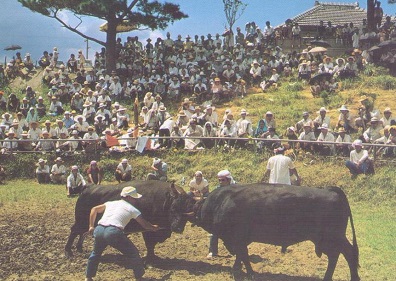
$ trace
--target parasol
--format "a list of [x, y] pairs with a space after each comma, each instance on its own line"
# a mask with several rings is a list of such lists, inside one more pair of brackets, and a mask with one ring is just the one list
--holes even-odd
[[323, 40], [314, 40], [309, 43], [313, 44], [311, 45], [324, 47], [327, 48], [332, 46], [327, 42]]
[[316, 82], [320, 82], [324, 78], [328, 81], [332, 78], [332, 74], [327, 72], [323, 72], [323, 73], [318, 74], [310, 78], [312, 79], [309, 80], [309, 84], [312, 85]]
[[325, 48], [320, 46], [316, 46], [318, 47], [315, 47], [309, 50], [308, 53], [316, 53], [325, 52], [328, 50]]
[[7, 47], [3, 49], [6, 50], [8, 51], [9, 50], [15, 50], [22, 49], [22, 47], [18, 45], [9, 45], [11, 46], [7, 46]]
[[[118, 33], [133, 31], [138, 29], [138, 25], [136, 24], [130, 23], [129, 21], [125, 20], [117, 26], [116, 31]], [[106, 22], [99, 26], [99, 30], [103, 32], [107, 32], [108, 27], [108, 23]]]

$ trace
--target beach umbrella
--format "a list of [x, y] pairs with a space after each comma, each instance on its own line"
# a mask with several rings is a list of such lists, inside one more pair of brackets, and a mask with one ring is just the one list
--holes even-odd
[[325, 52], [328, 50], [325, 48], [320, 46], [316, 46], [318, 47], [315, 47], [308, 51], [308, 53], [316, 53]]
[[[135, 30], [139, 29], [137, 24], [130, 23], [129, 21], [125, 20], [117, 26], [116, 31], [118, 33], [127, 32]], [[108, 23], [106, 22], [99, 26], [99, 30], [103, 32], [106, 32], [108, 27]]]
[[310, 81], [309, 79], [309, 84], [312, 85], [316, 83], [314, 82], [318, 82], [324, 79], [322, 78], [324, 78], [328, 81], [332, 78], [332, 74], [327, 72], [322, 72], [324, 73], [316, 74], [315, 76], [311, 77]]
[[327, 42], [323, 40], [314, 40], [309, 43], [313, 44], [311, 45], [324, 47], [327, 48], [332, 46]]
[[14, 45], [16, 44], [8, 46], [5, 48], [3, 49], [8, 51], [9, 50], [15, 50], [22, 49], [22, 47], [18, 45]]

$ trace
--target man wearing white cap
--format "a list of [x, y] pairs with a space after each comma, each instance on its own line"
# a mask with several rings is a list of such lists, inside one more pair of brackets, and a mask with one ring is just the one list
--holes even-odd
[[327, 111], [325, 107], [321, 107], [319, 111], [316, 113], [320, 113], [319, 114], [313, 121], [313, 122], [315, 129], [315, 136], [317, 136], [321, 133], [320, 132], [319, 126], [320, 127], [324, 124], [326, 124], [329, 128], [330, 126], [330, 118], [327, 114], [326, 116]]
[[345, 165], [349, 170], [353, 179], [357, 177], [358, 174], [367, 174], [368, 172], [370, 163], [368, 162], [369, 158], [368, 151], [362, 148], [362, 142], [359, 138], [352, 143], [352, 147], [355, 149], [350, 152], [350, 159], [346, 161]]
[[372, 117], [369, 124], [370, 126], [364, 131], [363, 136], [364, 140], [369, 143], [373, 143], [378, 139], [382, 137], [381, 130], [382, 130], [382, 126], [381, 126], [378, 118], [376, 117]]
[[269, 158], [267, 165], [265, 174], [263, 179], [266, 179], [269, 175], [269, 184], [282, 184], [291, 185], [291, 176], [295, 175], [296, 179], [296, 184], [299, 185], [301, 181], [301, 179], [298, 173], [292, 160], [288, 157], [284, 155], [285, 147], [281, 146], [273, 150], [275, 155]]
[[[86, 271], [86, 281], [92, 281], [97, 271], [101, 256], [108, 244], [118, 250], [128, 258], [128, 263], [134, 271], [135, 279], [140, 281], [145, 272], [144, 264], [135, 245], [128, 239], [123, 230], [130, 220], [134, 219], [145, 229], [149, 231], [157, 231], [161, 228], [157, 225], [153, 225], [142, 217], [141, 212], [134, 206], [142, 195], [136, 192], [136, 188], [131, 186], [123, 187], [120, 200], [107, 202], [91, 209], [89, 224], [89, 233], [93, 234], [95, 239], [94, 248], [88, 259]], [[98, 226], [94, 227], [97, 215], [103, 213], [102, 217], [98, 222]]]
[[[325, 122], [321, 127], [317, 128], [321, 131], [317, 139], [317, 142], [333, 142], [336, 140], [335, 139], [334, 135], [330, 132], [329, 133], [329, 128], [327, 124]], [[332, 144], [317, 144], [316, 147], [321, 155], [329, 155], [334, 154], [335, 150], [335, 146]]]
[[129, 164], [127, 159], [122, 159], [121, 163], [117, 166], [115, 173], [115, 177], [116, 179], [119, 183], [122, 181], [130, 181], [132, 178], [132, 166]]
[[[222, 188], [227, 186], [236, 184], [236, 183], [231, 174], [228, 170], [221, 170], [217, 175], [219, 183], [219, 185], [215, 188]], [[208, 260], [218, 255], [218, 236], [214, 234], [211, 234], [210, 239], [209, 248], [209, 252], [207, 256]]]
[[71, 167], [71, 172], [67, 179], [67, 183], [66, 187], [67, 191], [67, 196], [69, 197], [72, 195], [76, 195], [80, 194], [85, 187], [86, 183], [82, 175], [79, 173], [78, 166], [75, 165]]
[[48, 183], [49, 183], [50, 175], [50, 169], [45, 160], [41, 158], [38, 161], [36, 171], [36, 176], [39, 184]]
[[60, 184], [64, 184], [66, 181], [66, 168], [63, 164], [63, 161], [61, 157], [57, 157], [55, 160], [55, 164], [52, 166], [51, 171], [50, 178], [53, 183]]

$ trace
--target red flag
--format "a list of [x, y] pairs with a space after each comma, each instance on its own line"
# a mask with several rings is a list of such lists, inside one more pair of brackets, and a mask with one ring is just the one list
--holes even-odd
[[109, 147], [115, 146], [119, 145], [118, 139], [116, 137], [109, 135], [111, 134], [106, 134], [106, 146]]

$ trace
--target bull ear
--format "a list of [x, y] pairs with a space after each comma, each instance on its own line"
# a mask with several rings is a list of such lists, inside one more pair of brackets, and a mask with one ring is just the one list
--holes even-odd
[[171, 189], [171, 195], [173, 198], [177, 198], [180, 194], [176, 188], [174, 182], [172, 182], [170, 187]]

